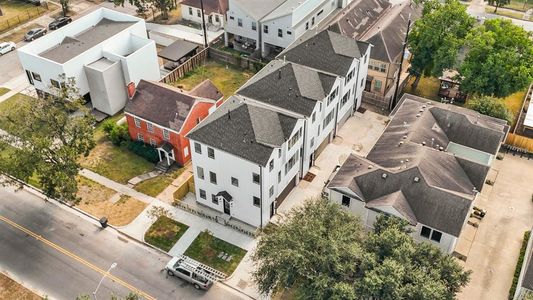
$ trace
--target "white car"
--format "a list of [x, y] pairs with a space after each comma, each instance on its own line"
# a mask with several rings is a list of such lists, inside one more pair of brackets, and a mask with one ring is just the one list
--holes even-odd
[[16, 46], [17, 45], [13, 42], [3, 42], [5, 43], [0, 43], [0, 55], [2, 55], [14, 50], [15, 50]]

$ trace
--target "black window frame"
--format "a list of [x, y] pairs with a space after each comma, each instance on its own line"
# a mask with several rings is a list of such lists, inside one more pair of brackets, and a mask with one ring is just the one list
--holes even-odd
[[[255, 173], [252, 174], [252, 179], [253, 183], [259, 184], [261, 183], [261, 179], [259, 174]], [[257, 181], [256, 179], [257, 177]]]
[[199, 154], [202, 154], [202, 149], [201, 144], [200, 144], [196, 142], [194, 142], [194, 144], [195, 152]]
[[202, 189], [199, 189], [199, 194], [200, 198], [206, 200], [206, 191]]
[[253, 196], [253, 205], [259, 207], [260, 207], [261, 201], [261, 199], [259, 197]]
[[215, 159], [215, 156], [214, 149], [210, 147], [207, 147], [207, 149], [208, 157], [212, 159]]
[[219, 203], [218, 197], [215, 195], [213, 193], [211, 198], [213, 199], [211, 199], [212, 203], [218, 205]]
[[237, 178], [233, 177], [231, 177], [231, 184], [234, 186], [239, 187], [239, 180]]
[[211, 183], [216, 185], [217, 183], [217, 177], [216, 173], [215, 173], [211, 171], [210, 170], [209, 175], [210, 179], [209, 177], [210, 183]]
[[283, 30], [282, 29], [278, 29], [278, 37], [282, 38], [283, 36]]
[[205, 173], [203, 168], [199, 166], [197, 166], [197, 170], [198, 178], [203, 179], [205, 179]]
[[429, 239], [431, 235], [431, 230], [432, 232], [431, 228], [424, 226], [423, 225], [421, 229], [420, 236], [421, 236], [425, 238]]
[[33, 72], [31, 72], [32, 74], [33, 79], [37, 81], [42, 82], [42, 78], [41, 78], [40, 74]]
[[61, 86], [59, 82], [59, 81], [52, 79], [50, 79], [51, 85], [54, 87], [59, 89], [60, 87], [61, 89]]
[[342, 195], [341, 204], [342, 205], [348, 207], [350, 206], [351, 202], [351, 198], [345, 195]]
[[269, 33], [269, 29], [268, 25], [263, 25], [263, 33], [268, 34]]
[[433, 230], [431, 234], [431, 240], [436, 242], [439, 243], [440, 243], [440, 242], [442, 238], [442, 232], [435, 230]]

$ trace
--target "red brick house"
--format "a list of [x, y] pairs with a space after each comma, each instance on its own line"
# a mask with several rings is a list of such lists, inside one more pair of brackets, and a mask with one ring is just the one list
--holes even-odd
[[[141, 80], [136, 88], [134, 95], [128, 102], [124, 110], [131, 138], [151, 145], [157, 148], [160, 160], [168, 165], [174, 162], [182, 166], [191, 159], [189, 140], [184, 136], [209, 114], [210, 109], [214, 107], [215, 103], [223, 97], [220, 92], [213, 91], [214, 86], [209, 82], [204, 82], [195, 89], [195, 93], [188, 94], [176, 88], [161, 83]], [[203, 95], [216, 96], [221, 95], [216, 99], [207, 98]], [[207, 88], [209, 93], [201, 92]]]

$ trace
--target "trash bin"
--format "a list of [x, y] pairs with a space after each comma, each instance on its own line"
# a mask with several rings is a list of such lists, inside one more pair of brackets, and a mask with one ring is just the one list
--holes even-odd
[[102, 217], [99, 221], [101, 225], [102, 228], [106, 228], [108, 225], [108, 221], [107, 217]]

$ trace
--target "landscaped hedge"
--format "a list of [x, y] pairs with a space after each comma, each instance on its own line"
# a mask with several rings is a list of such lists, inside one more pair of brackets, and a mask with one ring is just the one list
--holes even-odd
[[521, 270], [524, 260], [525, 253], [527, 249], [527, 246], [531, 232], [532, 231], [526, 231], [524, 234], [524, 238], [522, 244], [522, 246], [520, 250], [520, 254], [515, 269], [515, 271], [511, 288], [510, 288], [508, 297], [509, 299], [513, 299], [517, 286]]
[[159, 156], [157, 150], [153, 147], [142, 142], [138, 141], [134, 141], [128, 140], [130, 141], [125, 141], [121, 144], [124, 146], [129, 150], [140, 156], [153, 163], [158, 163], [159, 161]]

